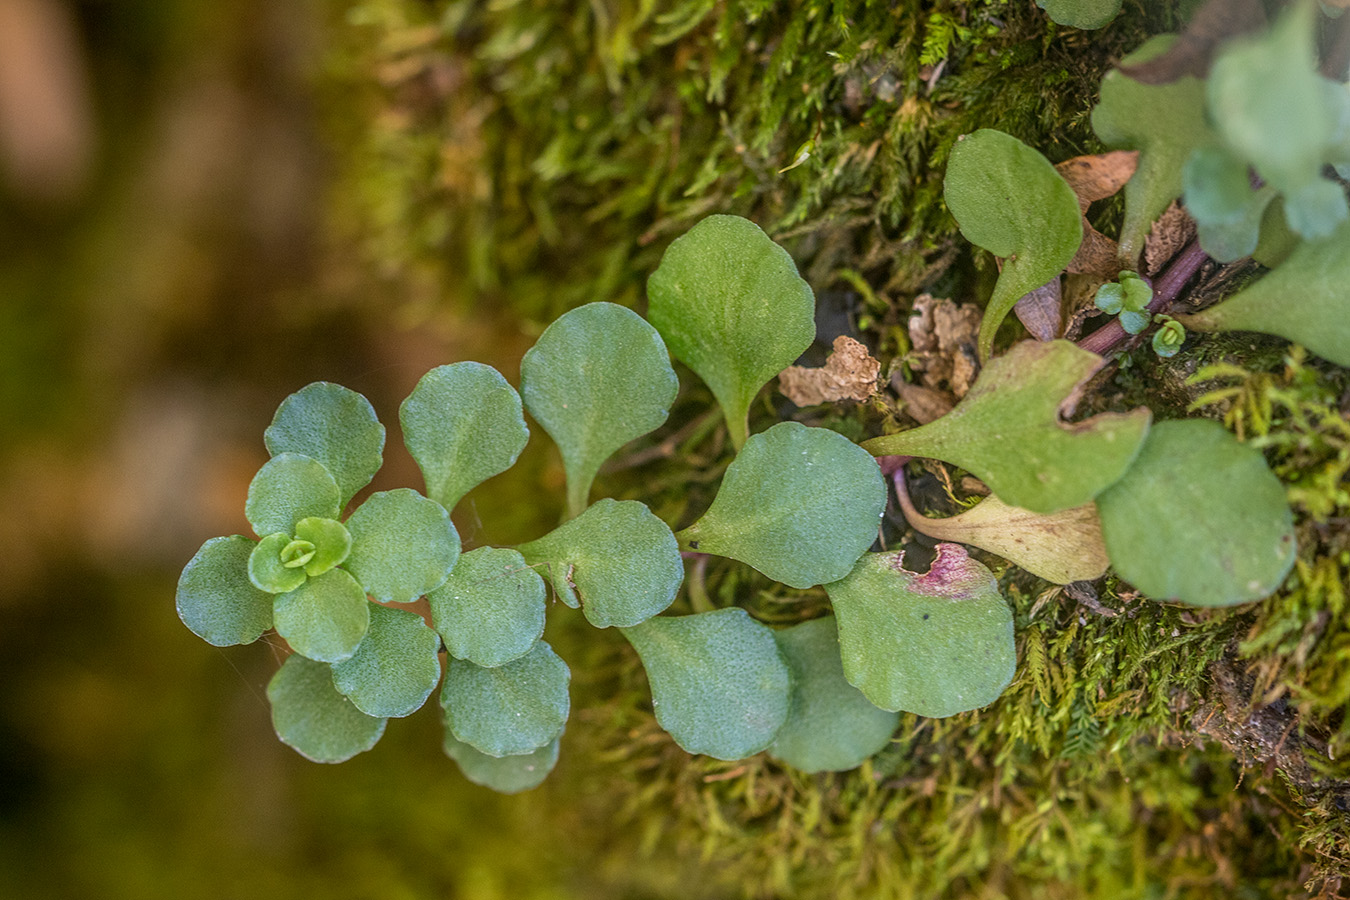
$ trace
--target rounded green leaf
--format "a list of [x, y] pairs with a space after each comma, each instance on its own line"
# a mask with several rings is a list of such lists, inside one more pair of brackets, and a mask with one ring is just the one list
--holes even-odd
[[314, 555], [303, 564], [304, 572], [312, 577], [323, 573], [345, 561], [350, 552], [352, 541], [350, 534], [342, 524], [332, 519], [309, 517], [296, 523], [294, 535], [297, 539], [308, 541], [315, 547]]
[[[319, 461], [332, 475], [340, 490], [339, 507], [344, 507], [354, 494], [368, 483], [381, 466], [385, 432], [368, 400], [360, 394], [334, 383], [316, 382], [287, 397], [279, 407], [264, 435], [265, 445], [273, 456], [288, 453], [303, 454]], [[337, 518], [334, 514], [313, 513], [329, 518]]]
[[1074, 191], [1043, 155], [1008, 134], [988, 128], [962, 137], [951, 150], [944, 182], [944, 199], [965, 238], [1005, 260], [982, 321], [979, 338], [980, 358], [988, 359], [998, 327], [1019, 299], [1059, 275], [1073, 258], [1082, 240], [1081, 214]]
[[282, 531], [265, 537], [252, 550], [247, 563], [248, 578], [255, 587], [270, 594], [283, 594], [295, 589], [305, 582], [307, 575], [303, 568], [285, 566], [280, 555], [292, 542], [291, 536]]
[[1045, 10], [1050, 19], [1060, 25], [1088, 30], [1101, 28], [1110, 23], [1120, 11], [1122, 0], [1036, 0], [1038, 6]]
[[1195, 331], [1251, 331], [1276, 335], [1300, 343], [1316, 354], [1341, 366], [1350, 366], [1350, 293], [1345, 286], [1350, 285], [1350, 225], [1342, 225], [1330, 238], [1302, 242], [1273, 270], [1224, 301], [1194, 315], [1180, 315], [1176, 317], [1187, 329]]
[[308, 659], [298, 654], [292, 654], [268, 684], [267, 693], [271, 706], [274, 729], [281, 741], [312, 761], [324, 763], [340, 763], [372, 748], [384, 733], [387, 719], [366, 716], [335, 689], [329, 666]]
[[1228, 606], [1262, 599], [1274, 591], [1292, 567], [1296, 553], [1291, 514], [1282, 486], [1257, 450], [1238, 443], [1222, 426], [1206, 419], [1160, 422], [1151, 430], [1138, 459], [1125, 476], [1098, 498], [1104, 538], [1111, 561], [1120, 576], [1151, 597], [1203, 606]]
[[272, 627], [272, 595], [261, 591], [250, 582], [248, 571], [250, 554], [255, 546], [254, 542], [242, 536], [215, 537], [206, 541], [185, 567], [178, 581], [175, 602], [178, 616], [192, 632], [214, 646], [227, 646], [251, 643]]
[[259, 537], [280, 533], [291, 534], [299, 519], [314, 516], [335, 519], [341, 506], [338, 486], [330, 472], [317, 459], [294, 453], [282, 453], [269, 460], [254, 477], [249, 487], [245, 507], [246, 517]]
[[868, 453], [836, 432], [785, 421], [751, 438], [727, 470], [716, 498], [702, 518], [679, 535], [682, 547], [743, 561], [771, 578], [799, 589], [841, 579], [874, 541], [886, 503], [886, 489], [877, 464]]
[[505, 549], [482, 547], [462, 555], [444, 584], [428, 595], [434, 626], [441, 636], [450, 655], [486, 667], [500, 666], [526, 654], [545, 630], [546, 588], [542, 579], [517, 551]]
[[842, 663], [846, 678], [879, 708], [931, 717], [944, 717], [986, 706], [999, 697], [1015, 673], [1016, 655], [1012, 613], [989, 569], [971, 559], [960, 545], [942, 543], [928, 573], [920, 574], [903, 569], [903, 552], [866, 554], [847, 578], [826, 587], [837, 616]]
[[373, 494], [352, 514], [347, 523], [353, 545], [344, 567], [354, 575], [366, 592], [381, 601], [410, 602], [441, 586], [461, 553], [459, 537], [447, 511], [439, 504], [408, 488]]
[[661, 426], [678, 391], [678, 380], [670, 364], [666, 347], [657, 331], [633, 311], [611, 303], [595, 302], [567, 312], [548, 327], [521, 361], [521, 389], [525, 407], [560, 447], [567, 479], [569, 511], [576, 516], [586, 507], [592, 483], [601, 464], [624, 444]]
[[665, 610], [673, 601], [683, 577], [683, 565], [677, 541], [667, 525], [639, 502], [602, 499], [575, 518], [539, 539], [517, 548], [527, 562], [546, 575], [565, 604], [582, 610], [588, 621], [596, 627], [633, 626]]
[[484, 754], [465, 742], [457, 740], [447, 727], [443, 742], [443, 750], [459, 767], [463, 775], [471, 782], [505, 794], [516, 794], [536, 787], [543, 782], [556, 764], [559, 754], [559, 740], [555, 739], [531, 753], [497, 758]]
[[314, 660], [324, 662], [338, 662], [352, 656], [366, 634], [370, 619], [367, 599], [360, 585], [346, 571], [334, 569], [309, 580], [296, 589], [275, 598], [273, 613], [276, 630], [297, 653]]
[[426, 374], [400, 407], [400, 419], [405, 444], [421, 470], [427, 486], [427, 496], [452, 511], [462, 497], [481, 482], [512, 467], [530, 438], [519, 395], [494, 368], [480, 363], [464, 362], [435, 368]]
[[725, 760], [743, 759], [767, 748], [787, 719], [791, 686], [788, 669], [781, 656], [772, 631], [736, 607], [675, 618], [656, 618], [623, 631], [641, 659], [650, 683], [656, 720], [683, 749]]
[[964, 467], [983, 480], [1006, 503], [1037, 513], [1051, 513], [1085, 504], [1122, 476], [1138, 453], [1152, 417], [1145, 407], [1126, 414], [1106, 413], [1069, 425], [1059, 417], [1081, 386], [1103, 364], [1099, 356], [1063, 340], [1046, 342], [1024, 341], [988, 364], [981, 372], [974, 385], [953, 411], [925, 426], [868, 440], [862, 446], [875, 455], [904, 455], [940, 459]]
[[456, 738], [493, 757], [515, 756], [531, 753], [557, 738], [564, 729], [570, 707], [568, 691], [571, 671], [542, 639], [526, 655], [501, 666], [488, 669], [463, 660], [451, 658], [448, 663], [440, 701], [445, 713], [446, 726]]
[[881, 710], [845, 679], [834, 617], [825, 617], [773, 632], [791, 677], [792, 687], [788, 717], [768, 750], [770, 755], [804, 772], [843, 771], [855, 768], [887, 745], [899, 722], [898, 713]]
[[815, 338], [814, 295], [788, 254], [753, 223], [737, 216], [715, 215], [704, 219], [670, 245], [648, 283], [649, 317], [674, 356], [686, 364], [706, 382], [723, 409], [734, 446], [741, 447], [746, 440], [748, 407], [762, 387], [803, 353]]
[[440, 678], [439, 637], [416, 613], [369, 603], [370, 628], [353, 656], [332, 665], [332, 679], [336, 689], [367, 715], [378, 717], [405, 717], [421, 707], [435, 688]]

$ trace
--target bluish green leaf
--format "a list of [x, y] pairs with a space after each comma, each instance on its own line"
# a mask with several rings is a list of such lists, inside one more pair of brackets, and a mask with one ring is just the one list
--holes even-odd
[[675, 618], [655, 618], [623, 632], [641, 657], [651, 688], [656, 720], [684, 750], [726, 760], [743, 759], [767, 748], [788, 717], [790, 690], [789, 674], [770, 629], [749, 617], [742, 608], [730, 608]]
[[496, 667], [523, 656], [544, 633], [547, 590], [542, 579], [516, 550], [481, 547], [465, 554], [460, 558], [446, 582], [428, 595], [433, 622], [451, 656], [485, 667]]
[[[1099, 103], [1091, 115], [1092, 128], [1109, 149], [1139, 150], [1137, 169], [1125, 187], [1125, 215], [1119, 238], [1119, 259], [1136, 266], [1152, 224], [1182, 192], [1182, 168], [1194, 149], [1216, 143], [1218, 139], [1205, 120], [1204, 82], [1188, 75], [1165, 84], [1152, 85], [1133, 80], [1118, 70], [1111, 70], [1102, 80]], [[1124, 66], [1141, 64], [1165, 52], [1177, 39], [1175, 35], [1157, 35], [1121, 61]]]
[[[316, 459], [331, 473], [340, 490], [339, 506], [344, 507], [354, 494], [368, 483], [381, 466], [385, 432], [368, 400], [360, 394], [339, 385], [326, 382], [316, 382], [287, 397], [279, 407], [264, 436], [266, 447], [273, 456], [285, 453], [297, 453]], [[337, 512], [324, 517], [336, 518]]]
[[324, 662], [338, 662], [352, 656], [366, 634], [369, 624], [368, 601], [360, 585], [345, 570], [333, 569], [315, 578], [309, 579], [298, 588], [275, 598], [273, 612], [276, 630], [297, 653], [314, 660]]
[[517, 548], [527, 562], [546, 575], [565, 604], [582, 610], [589, 622], [596, 627], [633, 626], [666, 609], [673, 601], [683, 577], [683, 565], [677, 541], [667, 525], [639, 502], [602, 499], [579, 516], [539, 539]]
[[716, 215], [707, 217], [671, 244], [648, 283], [649, 317], [674, 356], [686, 364], [706, 382], [723, 409], [734, 447], [742, 447], [748, 434], [748, 407], [763, 386], [803, 353], [815, 339], [814, 296], [789, 255], [752, 222], [736, 216]]
[[373, 494], [353, 513], [346, 525], [352, 537], [352, 548], [345, 565], [369, 595], [380, 601], [410, 602], [435, 589], [443, 583], [459, 557], [460, 549], [459, 537], [447, 511], [440, 505], [409, 488]]
[[332, 665], [332, 679], [335, 687], [363, 712], [374, 717], [406, 717], [422, 706], [435, 688], [441, 674], [438, 656], [440, 645], [439, 637], [416, 613], [369, 603], [370, 626], [367, 633], [352, 657]]
[[352, 541], [350, 534], [342, 524], [332, 519], [312, 517], [303, 519], [296, 523], [294, 534], [295, 538], [311, 542], [315, 548], [315, 555], [303, 564], [304, 572], [312, 577], [323, 573], [345, 561], [350, 552]]
[[570, 707], [568, 691], [570, 670], [545, 641], [538, 641], [529, 653], [502, 666], [487, 668], [453, 658], [448, 661], [440, 702], [445, 712], [446, 725], [456, 738], [493, 757], [516, 756], [531, 753], [557, 738], [564, 729]]
[[505, 794], [515, 794], [532, 789], [542, 783], [555, 766], [559, 755], [559, 740], [555, 739], [531, 753], [516, 756], [492, 757], [457, 739], [447, 727], [443, 742], [443, 750], [459, 767], [463, 775], [471, 782]]
[[1262, 599], [1274, 591], [1292, 567], [1296, 553], [1291, 514], [1281, 485], [1257, 450], [1240, 444], [1218, 424], [1207, 419], [1158, 422], [1150, 432], [1138, 459], [1123, 478], [1098, 498], [1104, 538], [1111, 561], [1119, 575], [1155, 600], [1179, 600], [1196, 606], [1228, 606]]
[[859, 556], [875, 541], [886, 502], [886, 488], [877, 465], [868, 453], [836, 432], [785, 421], [751, 438], [725, 473], [721, 488], [705, 516], [679, 534], [682, 547], [743, 561], [771, 578], [801, 589], [847, 576]]
[[634, 312], [611, 303], [597, 302], [569, 311], [550, 325], [521, 361], [521, 380], [524, 405], [558, 445], [565, 465], [570, 515], [578, 515], [587, 505], [592, 483], [601, 464], [624, 444], [661, 426], [678, 391], [678, 380], [670, 364], [666, 347], [655, 329]]
[[1087, 30], [1101, 28], [1110, 23], [1120, 11], [1122, 0], [1036, 0], [1038, 6], [1045, 10], [1050, 19], [1060, 25]]
[[1084, 505], [1122, 476], [1139, 451], [1150, 420], [1149, 410], [1142, 408], [1126, 414], [1104, 413], [1071, 425], [1060, 420], [1061, 410], [1102, 363], [1101, 358], [1064, 340], [1046, 342], [1024, 341], [988, 364], [962, 402], [949, 414], [918, 428], [869, 440], [862, 446], [875, 455], [905, 455], [940, 459], [964, 467], [983, 480], [1005, 502], [1040, 514]]
[[903, 552], [866, 554], [847, 578], [826, 587], [837, 616], [843, 669], [848, 680], [879, 708], [942, 718], [986, 706], [998, 698], [1014, 676], [1016, 659], [1012, 611], [1002, 597], [991, 571], [969, 557], [961, 545], [942, 543], [928, 573], [922, 575], [903, 568]]
[[899, 722], [899, 714], [879, 709], [844, 678], [835, 618], [825, 617], [773, 632], [791, 677], [792, 689], [788, 717], [769, 748], [770, 755], [804, 772], [843, 771], [855, 768], [887, 745]]
[[339, 514], [340, 502], [338, 487], [329, 471], [315, 459], [294, 453], [284, 453], [271, 458], [256, 474], [249, 486], [245, 508], [245, 515], [259, 537], [280, 533], [291, 534], [298, 520], [311, 516], [334, 518]]
[[1268, 186], [1256, 189], [1251, 185], [1246, 164], [1222, 148], [1200, 148], [1192, 154], [1183, 171], [1183, 181], [1187, 208], [1196, 219], [1201, 246], [1209, 255], [1222, 262], [1231, 262], [1251, 254], [1257, 246], [1265, 210], [1275, 195], [1274, 189]]
[[250, 582], [248, 574], [249, 557], [255, 545], [250, 539], [237, 535], [207, 540], [185, 567], [178, 582], [175, 601], [178, 616], [192, 632], [214, 646], [226, 646], [251, 643], [272, 627], [272, 595], [261, 591]]
[[529, 438], [519, 395], [494, 368], [475, 362], [464, 362], [435, 368], [426, 374], [399, 408], [405, 445], [422, 470], [429, 497], [452, 511], [463, 496], [480, 483], [514, 465]]
[[1350, 224], [1341, 226], [1330, 238], [1299, 243], [1275, 269], [1222, 302], [1193, 315], [1175, 317], [1189, 330], [1206, 332], [1221, 331], [1251, 331], [1276, 335], [1300, 343], [1316, 354], [1341, 366], [1350, 366], [1350, 252]]
[[272, 709], [273, 727], [282, 741], [310, 760], [323, 763], [340, 763], [372, 748], [384, 733], [387, 719], [366, 716], [334, 688], [330, 667], [297, 654], [292, 654], [268, 684], [267, 693]]
[[253, 547], [247, 563], [248, 578], [255, 587], [270, 594], [283, 594], [298, 588], [308, 578], [304, 568], [284, 566], [280, 554], [292, 541], [291, 536], [282, 531], [265, 537]]
[[1059, 275], [1073, 258], [1082, 240], [1081, 214], [1073, 190], [1044, 156], [1006, 133], [983, 128], [961, 138], [951, 150], [944, 182], [944, 199], [966, 239], [1005, 260], [983, 318], [979, 336], [980, 359], [988, 359], [998, 327], [1021, 297]]

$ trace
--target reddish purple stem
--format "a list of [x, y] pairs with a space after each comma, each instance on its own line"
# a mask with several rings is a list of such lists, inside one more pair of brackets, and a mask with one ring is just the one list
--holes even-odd
[[[1172, 261], [1153, 286], [1154, 294], [1146, 308], [1151, 315], [1164, 312], [1176, 301], [1185, 285], [1209, 258], [1201, 248], [1197, 239], [1193, 239]], [[1132, 336], [1120, 324], [1119, 319], [1114, 319], [1078, 342], [1078, 346], [1103, 356], [1107, 355]]]

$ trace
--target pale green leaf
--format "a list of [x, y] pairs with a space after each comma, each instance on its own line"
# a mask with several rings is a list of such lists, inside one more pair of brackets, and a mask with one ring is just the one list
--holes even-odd
[[1341, 366], [1350, 366], [1350, 259], [1350, 224], [1342, 225], [1330, 238], [1303, 241], [1273, 270], [1224, 301], [1197, 314], [1175, 316], [1188, 329], [1194, 331], [1250, 331], [1277, 335], [1301, 344], [1313, 352]]
[[294, 541], [289, 534], [279, 532], [264, 537], [253, 549], [248, 559], [247, 570], [249, 580], [257, 588], [271, 594], [282, 594], [295, 589], [305, 582], [307, 574], [303, 567], [287, 567], [282, 561], [280, 553]]
[[[1137, 169], [1125, 187], [1125, 215], [1119, 238], [1119, 257], [1131, 267], [1136, 266], [1153, 222], [1182, 194], [1182, 169], [1192, 150], [1218, 142], [1205, 117], [1204, 82], [1187, 75], [1165, 84], [1151, 85], [1134, 80], [1114, 69], [1102, 79], [1100, 100], [1091, 117], [1092, 128], [1109, 149], [1139, 150]], [[1177, 39], [1175, 35], [1157, 35], [1121, 61], [1122, 66], [1139, 65], [1164, 53]]]
[[226, 646], [251, 643], [272, 627], [272, 595], [260, 590], [250, 582], [248, 571], [249, 558], [255, 544], [244, 536], [215, 537], [206, 541], [185, 567], [178, 582], [175, 601], [178, 616], [192, 632], [214, 646]]
[[705, 515], [679, 535], [681, 546], [700, 552], [729, 557], [745, 562], [771, 578], [799, 589], [845, 577], [859, 556], [875, 541], [886, 502], [886, 489], [877, 464], [866, 452], [836, 432], [786, 421], [751, 437], [725, 474], [721, 488]]
[[962, 466], [983, 480], [1005, 502], [1037, 513], [1049, 513], [1084, 505], [1122, 476], [1138, 452], [1148, 428], [1151, 413], [1143, 407], [1127, 414], [1104, 413], [1071, 425], [1061, 421], [1061, 408], [1071, 401], [1082, 384], [1102, 365], [1102, 358], [1065, 340], [1046, 342], [1022, 342], [984, 368], [963, 401], [950, 413], [925, 426], [867, 441], [862, 446], [875, 455], [902, 455], [935, 458]]
[[1246, 164], [1222, 148], [1200, 148], [1192, 154], [1182, 173], [1186, 206], [1196, 219], [1199, 239], [1205, 252], [1220, 262], [1232, 262], [1251, 254], [1256, 248], [1261, 230], [1264, 214], [1275, 195], [1274, 189], [1268, 186], [1256, 189], [1251, 185]]
[[1050, 19], [1060, 25], [1087, 30], [1101, 28], [1110, 23], [1120, 11], [1122, 0], [1036, 0], [1038, 6], [1045, 10]]
[[350, 552], [352, 540], [350, 534], [342, 524], [332, 519], [310, 517], [296, 523], [294, 535], [297, 539], [308, 541], [315, 546], [315, 555], [303, 565], [305, 573], [312, 577], [323, 573], [345, 561]]
[[443, 750], [459, 767], [463, 775], [472, 782], [503, 794], [515, 794], [532, 789], [542, 783], [555, 766], [559, 755], [559, 740], [555, 739], [531, 753], [516, 756], [492, 757], [477, 750], [471, 745], [456, 739], [447, 727], [443, 742]]
[[[339, 506], [344, 507], [354, 494], [368, 483], [381, 466], [385, 432], [368, 400], [360, 394], [334, 383], [316, 382], [287, 397], [279, 407], [264, 436], [266, 448], [274, 456], [285, 453], [297, 453], [316, 459], [331, 473], [340, 490]], [[335, 513], [324, 517], [336, 518]]]
[[546, 606], [546, 587], [542, 579], [516, 550], [482, 547], [462, 555], [444, 584], [428, 595], [433, 622], [451, 656], [485, 667], [496, 667], [523, 656], [544, 633]]
[[353, 655], [366, 633], [369, 625], [368, 601], [362, 587], [343, 569], [333, 569], [315, 578], [309, 579], [296, 589], [275, 598], [273, 612], [275, 628], [297, 653], [314, 660], [329, 663], [344, 660]]
[[707, 383], [723, 409], [734, 447], [743, 446], [748, 433], [748, 407], [763, 386], [802, 354], [815, 339], [814, 296], [789, 255], [752, 222], [735, 216], [715, 215], [704, 219], [671, 244], [648, 283], [649, 317], [674, 356], [686, 364]]
[[871, 702], [881, 708], [932, 717], [944, 717], [986, 706], [1000, 696], [1015, 672], [1016, 656], [1012, 613], [991, 572], [955, 544], [941, 543], [928, 573], [920, 574], [903, 569], [903, 552], [866, 554], [849, 577], [826, 587], [837, 616], [843, 669], [849, 682], [858, 687]]
[[684, 750], [726, 760], [742, 759], [767, 748], [785, 721], [789, 710], [790, 678], [771, 630], [748, 616], [744, 609], [730, 608], [675, 618], [655, 618], [623, 632], [641, 658], [650, 683], [656, 720]]
[[1207, 419], [1158, 422], [1150, 432], [1138, 459], [1122, 479], [1098, 498], [1106, 546], [1113, 565], [1120, 576], [1155, 600], [1179, 600], [1196, 606], [1228, 606], [1262, 599], [1275, 591], [1291, 568], [1297, 553], [1291, 515], [1282, 486], [1257, 450], [1240, 444], [1218, 424]]
[[269, 460], [254, 477], [249, 486], [245, 507], [246, 517], [259, 537], [280, 533], [291, 534], [298, 520], [311, 516], [335, 518], [340, 512], [340, 498], [337, 484], [327, 469], [318, 461], [310, 457], [293, 453], [282, 453]]
[[670, 364], [666, 347], [655, 329], [634, 312], [611, 303], [597, 302], [569, 311], [552, 323], [521, 361], [522, 394], [526, 408], [555, 441], [564, 459], [570, 515], [578, 515], [587, 505], [592, 483], [601, 464], [623, 445], [661, 426], [678, 391], [678, 380]]
[[435, 368], [426, 374], [400, 407], [400, 419], [405, 444], [422, 471], [427, 487], [427, 495], [450, 511], [473, 487], [513, 466], [529, 439], [519, 395], [494, 368], [475, 362], [464, 362]]
[[329, 666], [306, 658], [297, 653], [287, 658], [267, 687], [267, 695], [271, 704], [273, 726], [280, 740], [313, 762], [340, 763], [372, 748], [384, 733], [387, 720], [366, 715], [335, 689]]
[[517, 548], [527, 562], [547, 576], [565, 605], [581, 609], [590, 623], [596, 627], [633, 626], [666, 609], [673, 601], [683, 577], [683, 565], [677, 541], [667, 525], [639, 502], [602, 499], [575, 518], [539, 539]]
[[415, 612], [369, 603], [370, 628], [353, 656], [332, 665], [332, 679], [336, 688], [364, 713], [377, 717], [406, 717], [421, 707], [435, 688], [441, 674], [438, 656], [441, 639]]
[[371, 596], [380, 601], [410, 602], [439, 587], [445, 580], [460, 555], [459, 536], [445, 508], [411, 489], [403, 488], [371, 495], [352, 515], [346, 523], [353, 543], [345, 566]]
[[1005, 260], [983, 318], [979, 336], [980, 359], [988, 359], [998, 327], [1020, 298], [1058, 276], [1073, 258], [1082, 240], [1081, 214], [1073, 190], [1044, 156], [1008, 134], [988, 128], [961, 137], [951, 151], [944, 181], [944, 199], [966, 239]]
[[792, 689], [788, 718], [768, 749], [770, 755], [804, 772], [843, 771], [855, 768], [886, 746], [898, 724], [899, 714], [879, 709], [844, 678], [836, 623], [834, 617], [825, 617], [773, 632], [791, 677]]
[[456, 738], [493, 757], [515, 756], [531, 753], [559, 737], [564, 730], [570, 707], [568, 691], [571, 671], [542, 639], [525, 655], [511, 662], [492, 668], [481, 667], [467, 661], [451, 658], [448, 663], [440, 699], [447, 727]]

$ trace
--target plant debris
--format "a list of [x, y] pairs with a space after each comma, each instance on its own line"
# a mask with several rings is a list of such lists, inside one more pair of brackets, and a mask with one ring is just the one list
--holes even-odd
[[868, 353], [866, 346], [851, 337], [841, 335], [834, 339], [832, 353], [822, 368], [790, 366], [779, 374], [779, 390], [796, 406], [803, 407], [844, 400], [865, 401], [875, 393], [880, 372], [880, 363]]

